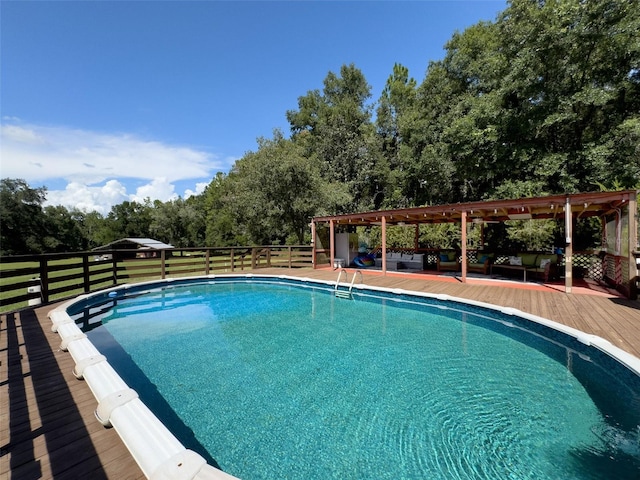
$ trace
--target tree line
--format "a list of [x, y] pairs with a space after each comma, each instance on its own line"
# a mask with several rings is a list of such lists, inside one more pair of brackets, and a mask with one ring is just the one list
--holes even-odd
[[640, 0], [512, 0], [495, 21], [478, 23], [453, 35], [446, 45], [444, 59], [429, 63], [422, 83], [418, 83], [404, 66], [396, 63], [377, 102], [363, 73], [352, 63], [326, 75], [322, 89], [311, 90], [298, 98], [298, 108], [286, 112], [290, 134], [275, 129], [272, 138], [258, 138], [256, 150], [247, 152], [227, 173], [218, 173], [201, 195], [165, 202], [127, 202], [114, 206], [108, 215], [42, 206], [47, 192], [17, 179], [3, 179], [0, 212], [3, 254], [91, 248], [122, 237], [149, 236], [177, 246], [306, 243], [309, 239], [308, 221], [315, 215], [503, 198], [638, 187], [640, 181]]

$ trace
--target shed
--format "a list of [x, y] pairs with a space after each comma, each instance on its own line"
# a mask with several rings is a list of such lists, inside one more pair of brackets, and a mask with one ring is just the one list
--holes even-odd
[[100, 252], [113, 251], [117, 251], [118, 258], [147, 258], [159, 256], [159, 251], [167, 249], [173, 249], [173, 246], [150, 238], [123, 238], [93, 249], [92, 251]]

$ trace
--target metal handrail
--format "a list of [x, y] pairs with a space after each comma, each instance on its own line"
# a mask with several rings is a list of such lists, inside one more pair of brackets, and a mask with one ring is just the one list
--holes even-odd
[[[341, 276], [344, 271], [345, 274], [345, 282], [348, 282], [348, 274], [347, 270], [344, 269], [346, 268], [340, 267], [339, 270], [337, 279], [334, 287], [334, 291], [338, 291], [339, 283]], [[355, 279], [355, 274], [354, 277]]]
[[363, 276], [362, 272], [359, 269], [355, 271], [349, 288], [349, 293], [351, 294], [356, 278], [356, 274], [360, 274], [361, 283], [364, 283]]

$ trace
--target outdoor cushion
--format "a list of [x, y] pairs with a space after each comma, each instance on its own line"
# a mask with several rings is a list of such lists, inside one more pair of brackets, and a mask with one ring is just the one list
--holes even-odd
[[539, 265], [542, 269], [545, 266], [541, 263], [545, 260], [549, 260], [549, 263], [556, 264], [557, 264], [558, 260], [558, 256], [555, 254], [547, 254], [545, 255], [539, 255], [537, 259], [538, 266]]
[[446, 255], [448, 256], [448, 260], [446, 261], [454, 261], [456, 260], [456, 256], [455, 252], [450, 252]]
[[447, 254], [440, 254], [439, 257], [440, 257], [440, 261], [445, 262], [449, 261], [449, 258]]
[[479, 257], [478, 262], [478, 263], [482, 264], [486, 262], [489, 258], [488, 255], [483, 255]]
[[518, 256], [512, 256], [510, 257], [509, 258], [509, 264], [512, 265], [516, 266], [520, 266], [523, 264], [522, 257]]
[[551, 263], [551, 259], [545, 258], [543, 259], [541, 259], [539, 266], [541, 268], [545, 268], [546, 266], [547, 265]]
[[536, 266], [536, 260], [538, 256], [537, 254], [533, 253], [521, 253], [517, 256], [523, 259], [521, 265], [525, 266], [530, 267]]

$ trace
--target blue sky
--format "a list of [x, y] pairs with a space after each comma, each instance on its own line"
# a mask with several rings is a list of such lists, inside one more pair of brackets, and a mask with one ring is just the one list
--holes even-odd
[[228, 172], [234, 161], [257, 148], [256, 138], [271, 137], [276, 127], [290, 134], [285, 111], [297, 108], [297, 100], [310, 90], [321, 89], [328, 71], [339, 73], [341, 65], [354, 63], [371, 85], [371, 102], [377, 101], [395, 62], [406, 66], [418, 83], [422, 82], [429, 62], [443, 58], [445, 45], [453, 33], [483, 20], [492, 21], [507, 6], [506, 1], [257, 1], [107, 1], [103, 2], [49, 1], [0, 2], [0, 113], [2, 132], [0, 147], [0, 177], [23, 178], [33, 187], [47, 186], [49, 203], [108, 213], [111, 206], [126, 200], [183, 198], [200, 191], [218, 171]]

